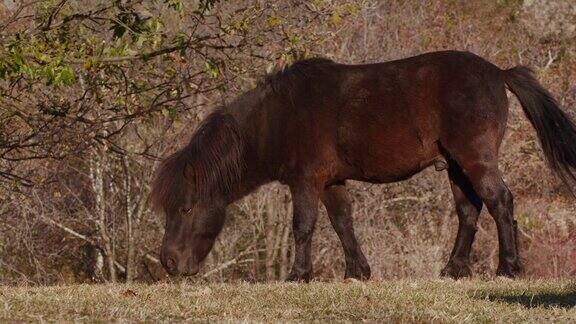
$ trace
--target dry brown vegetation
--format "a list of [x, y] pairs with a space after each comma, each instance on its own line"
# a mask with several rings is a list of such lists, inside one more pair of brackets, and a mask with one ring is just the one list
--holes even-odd
[[[152, 31], [139, 48], [126, 35], [120, 41], [144, 54], [162, 47], [152, 42], [159, 33], [168, 46], [179, 39], [178, 31], [190, 32], [189, 24], [200, 22], [195, 39], [214, 37], [210, 43], [183, 43], [182, 49], [142, 60], [137, 51], [118, 51], [107, 24], [92, 30], [95, 39], [107, 39], [113, 45], [101, 55], [108, 61], [126, 55], [126, 61], [71, 64], [74, 79], [67, 79], [66, 66], [54, 66], [62, 85], [37, 80], [32, 86], [19, 79], [0, 81], [0, 284], [63, 284], [63, 283], [126, 281], [155, 282], [166, 276], [156, 260], [163, 228], [162, 216], [150, 212], [147, 199], [150, 179], [158, 158], [184, 144], [199, 121], [211, 109], [255, 85], [257, 79], [275, 66], [302, 56], [322, 55], [346, 63], [380, 62], [447, 48], [472, 51], [503, 68], [523, 64], [534, 68], [540, 80], [558, 99], [570, 116], [576, 117], [576, 13], [572, 1], [473, 0], [473, 1], [208, 1], [214, 3], [204, 20], [196, 20], [167, 6], [169, 2], [134, 1], [134, 10], [160, 18], [161, 31]], [[387, 185], [352, 184], [356, 230], [376, 279], [436, 277], [446, 262], [456, 233], [456, 217], [446, 174], [428, 169], [408, 181]], [[576, 220], [573, 200], [545, 166], [534, 132], [514, 98], [507, 133], [501, 150], [501, 169], [514, 196], [527, 277], [550, 278], [576, 275]], [[197, 281], [254, 281], [284, 279], [291, 263], [290, 198], [285, 187], [273, 183], [230, 207], [224, 230]], [[42, 292], [53, 290], [69, 300], [62, 303], [76, 310], [70, 312], [103, 320], [126, 316], [132, 320], [173, 318], [148, 315], [155, 311], [151, 308], [138, 314], [131, 301], [100, 315], [81, 310], [86, 304], [67, 304], [79, 291], [71, 288], [24, 289], [2, 293], [11, 305], [15, 300], [23, 315], [27, 306], [25, 300], [37, 300], [48, 310], [53, 304], [41, 302]], [[326, 217], [321, 217], [313, 240], [315, 276], [327, 280], [344, 276], [343, 253]], [[497, 238], [492, 220], [483, 213], [473, 253], [474, 272], [478, 275], [494, 274], [497, 262]], [[27, 31], [46, 20], [61, 1], [38, 1], [34, 6], [23, 8], [22, 19], [1, 27], [4, 61], [10, 54], [6, 48], [15, 33]], [[331, 319], [335, 308], [322, 292], [347, 291], [351, 300], [364, 288], [317, 286], [302, 288], [308, 298], [324, 298], [319, 318]], [[423, 309], [409, 316], [416, 321], [441, 320], [459, 321], [459, 309], [473, 312], [476, 306], [452, 306], [436, 315]], [[62, 1], [63, 9], [54, 15], [54, 26], [66, 17], [85, 9], [95, 9], [105, 1]], [[152, 292], [156, 301], [182, 292], [178, 287], [133, 286], [139, 297]], [[385, 317], [371, 316], [379, 303], [341, 315], [348, 319], [406, 319], [389, 312]], [[477, 311], [471, 320], [497, 320], [500, 309], [510, 316], [522, 307], [500, 304], [489, 315]], [[259, 295], [276, 292], [279, 288], [294, 296], [303, 292], [294, 286], [256, 286]], [[372, 284], [374, 298], [394, 296], [394, 284]], [[124, 287], [95, 287], [95, 301], [103, 304], [109, 290], [118, 296]], [[211, 286], [216, 294], [244, 294], [247, 287]], [[450, 292], [445, 293], [455, 304], [467, 285], [450, 284]], [[0, 21], [10, 21], [19, 6], [5, 2]], [[395, 305], [429, 298], [401, 283], [410, 292], [407, 300], [397, 299]], [[526, 312], [542, 312], [535, 318], [549, 318], [567, 311], [539, 309]], [[223, 37], [213, 32], [219, 22], [236, 31]], [[206, 318], [217, 318], [218, 309], [208, 306]], [[184, 11], [207, 1], [184, 2]], [[430, 283], [430, 289], [440, 291], [444, 284]], [[315, 313], [289, 319], [313, 319]], [[263, 313], [251, 319], [270, 320]], [[70, 31], [85, 22], [73, 21]], [[18, 314], [14, 319], [35, 319]], [[105, 13], [115, 17], [120, 9]], [[75, 39], [74, 47], [86, 40]]]

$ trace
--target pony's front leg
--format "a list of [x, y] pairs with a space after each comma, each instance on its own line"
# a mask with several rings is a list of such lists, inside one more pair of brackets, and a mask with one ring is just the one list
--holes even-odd
[[353, 225], [352, 204], [351, 200], [347, 192], [345, 185], [334, 185], [325, 189], [321, 199], [326, 208], [331, 223], [341, 242], [344, 252], [346, 263], [346, 269], [344, 278], [352, 278], [362, 280], [369, 280], [371, 273], [370, 267], [361, 249], [355, 234]]
[[293, 233], [295, 241], [295, 257], [292, 269], [287, 279], [289, 281], [300, 281], [309, 282], [312, 277], [312, 270], [311, 245], [312, 237], [318, 213], [318, 205], [320, 197], [320, 191], [313, 186], [305, 185], [290, 186], [293, 203]]

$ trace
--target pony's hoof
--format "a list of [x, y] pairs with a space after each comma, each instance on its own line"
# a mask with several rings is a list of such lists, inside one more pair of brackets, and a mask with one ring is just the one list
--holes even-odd
[[498, 267], [496, 274], [497, 276], [509, 278], [515, 278], [522, 274], [523, 270], [522, 266], [519, 262], [513, 263], [511, 263], [501, 262]]
[[371, 276], [371, 270], [369, 265], [365, 263], [358, 263], [354, 262], [352, 266], [347, 266], [345, 274], [344, 279], [354, 279], [364, 281], [369, 280]]
[[448, 277], [452, 278], [456, 280], [463, 278], [470, 277], [472, 276], [472, 272], [470, 267], [469, 265], [465, 263], [459, 264], [455, 264], [454, 262], [450, 261], [444, 268], [441, 272], [440, 275], [443, 277]]
[[287, 282], [300, 282], [307, 283], [311, 281], [312, 276], [310, 272], [304, 272], [300, 273], [296, 271], [292, 271], [286, 279]]

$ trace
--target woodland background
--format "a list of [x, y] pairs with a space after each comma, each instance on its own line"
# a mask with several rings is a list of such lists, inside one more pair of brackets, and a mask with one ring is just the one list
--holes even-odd
[[[167, 278], [157, 259], [163, 230], [163, 216], [152, 212], [148, 204], [149, 183], [159, 160], [187, 141], [200, 120], [214, 107], [253, 87], [263, 75], [303, 57], [323, 56], [345, 63], [362, 63], [392, 60], [436, 50], [453, 49], [472, 51], [505, 69], [522, 63], [535, 69], [538, 77], [573, 118], [576, 113], [576, 1], [516, 0], [429, 1], [391, 0], [228, 1], [208, 0], [97, 0], [0, 0], [0, 284], [44, 284], [94, 282], [153, 282]], [[447, 260], [456, 234], [457, 221], [446, 174], [429, 169], [405, 182], [386, 185], [351, 184], [354, 201], [356, 230], [375, 278], [436, 277]], [[546, 167], [535, 134], [514, 98], [507, 132], [501, 152], [501, 168], [515, 197], [515, 215], [519, 223], [522, 254], [529, 277], [573, 277], [576, 273], [576, 221], [574, 201]], [[257, 281], [284, 279], [291, 263], [292, 251], [290, 196], [284, 186], [273, 184], [229, 207], [226, 225], [197, 280], [222, 281], [246, 280]], [[329, 280], [343, 276], [344, 260], [338, 240], [323, 212], [313, 240], [315, 277]], [[493, 275], [497, 261], [497, 243], [494, 223], [484, 210], [473, 253], [474, 271], [478, 276]]]

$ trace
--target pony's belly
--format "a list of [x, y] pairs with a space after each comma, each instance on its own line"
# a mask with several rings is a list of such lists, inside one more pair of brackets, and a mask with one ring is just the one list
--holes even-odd
[[408, 179], [417, 173], [430, 166], [437, 160], [441, 158], [440, 154], [435, 154], [423, 155], [419, 152], [415, 154], [412, 151], [412, 156], [406, 156], [400, 157], [394, 154], [396, 156], [382, 156], [382, 158], [368, 158], [362, 159], [352, 166], [352, 171], [350, 176], [355, 180], [376, 183], [387, 183], [396, 182]]
[[374, 132], [360, 131], [351, 137], [340, 137], [339, 154], [341, 160], [345, 166], [346, 177], [356, 180], [378, 183], [384, 183], [395, 182], [407, 179], [442, 158], [437, 142], [424, 140], [416, 134], [404, 128], [403, 130], [398, 129], [397, 132]]
[[[340, 158], [349, 166], [355, 179], [373, 182], [393, 182], [405, 179], [431, 165], [440, 154], [433, 119], [432, 108], [427, 106], [421, 107], [402, 96], [402, 92], [398, 90], [394, 79], [386, 79], [384, 83], [378, 84], [368, 91], [359, 91], [352, 100], [340, 110], [340, 117], [338, 131], [338, 150]], [[360, 101], [357, 97], [365, 99]]]

